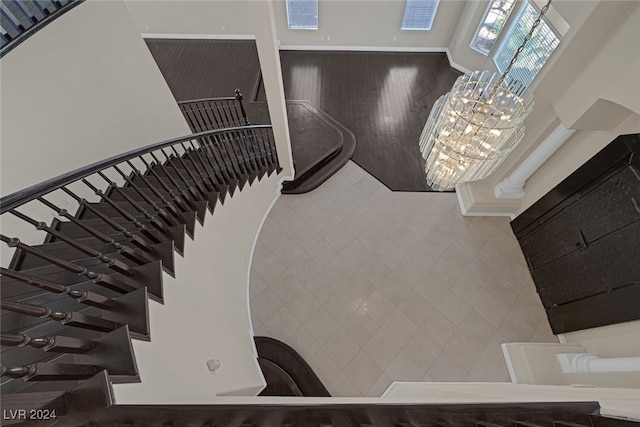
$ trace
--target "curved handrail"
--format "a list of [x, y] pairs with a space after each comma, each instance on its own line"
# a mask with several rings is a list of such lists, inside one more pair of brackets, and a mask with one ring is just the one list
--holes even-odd
[[123, 162], [134, 157], [139, 156], [186, 141], [231, 133], [256, 129], [271, 129], [272, 125], [251, 125], [249, 126], [243, 126], [211, 130], [178, 137], [132, 150], [77, 169], [24, 189], [13, 193], [0, 199], [0, 215], [34, 199], [90, 175]]
[[85, 1], [86, 0], [71, 0], [66, 4], [61, 6], [57, 9], [44, 17], [44, 18], [28, 28], [22, 31], [16, 38], [11, 40], [0, 49], [0, 58], [4, 57], [4, 56], [24, 41], [53, 21], [67, 12]]

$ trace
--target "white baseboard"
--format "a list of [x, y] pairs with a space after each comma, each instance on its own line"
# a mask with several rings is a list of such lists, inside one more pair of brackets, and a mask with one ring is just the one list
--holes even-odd
[[444, 52], [448, 49], [437, 47], [400, 47], [378, 46], [353, 46], [331, 45], [280, 45], [279, 50], [298, 50], [321, 51], [366, 51], [395, 52]]
[[279, 49], [285, 51], [289, 50], [294, 51], [298, 50], [319, 51], [352, 51], [375, 52], [391, 52], [426, 53], [433, 52], [446, 53], [449, 62], [452, 68], [453, 68], [464, 73], [469, 73], [470, 70], [452, 61], [449, 49], [445, 47], [401, 47], [379, 46], [348, 46], [326, 45], [279, 45]]

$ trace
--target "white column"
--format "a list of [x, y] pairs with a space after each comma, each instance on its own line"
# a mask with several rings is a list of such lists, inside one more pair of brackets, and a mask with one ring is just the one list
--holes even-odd
[[640, 357], [629, 357], [607, 358], [602, 358], [595, 354], [585, 353], [566, 353], [557, 355], [558, 360], [564, 373], [595, 372], [640, 372]]
[[277, 33], [272, 0], [250, 0], [249, 3], [256, 40], [257, 49], [272, 127], [279, 159], [285, 177], [294, 177], [294, 172], [288, 122], [277, 37]]
[[527, 180], [575, 131], [575, 130], [565, 128], [563, 124], [559, 124], [554, 130], [509, 176], [497, 184], [494, 188], [494, 192], [497, 198], [517, 199], [524, 197], [524, 187]]

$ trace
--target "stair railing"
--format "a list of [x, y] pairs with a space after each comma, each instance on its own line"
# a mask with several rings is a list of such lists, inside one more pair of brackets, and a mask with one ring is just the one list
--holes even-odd
[[2, 0], [0, 7], [0, 13], [2, 25], [0, 27], [0, 58], [4, 56], [22, 42], [32, 35], [57, 18], [85, 1], [86, 0]]
[[[210, 130], [168, 140], [124, 153], [56, 177], [0, 199], [0, 217], [3, 224], [0, 240], [15, 251], [10, 265], [1, 267], [2, 352], [1, 395], [19, 393], [39, 381], [83, 381], [106, 368], [108, 376], [135, 378], [137, 373], [129, 338], [149, 339], [148, 298], [163, 302], [162, 271], [174, 275], [174, 250], [180, 254], [184, 252], [185, 234], [194, 237], [196, 220], [203, 223], [207, 213], [235, 189], [280, 169], [272, 130], [268, 124]], [[57, 219], [48, 221], [52, 214]]]
[[243, 96], [239, 89], [235, 89], [235, 97], [206, 98], [182, 101], [178, 104], [193, 132], [200, 132], [213, 129], [240, 126], [246, 126], [250, 124], [247, 117], [243, 102]]

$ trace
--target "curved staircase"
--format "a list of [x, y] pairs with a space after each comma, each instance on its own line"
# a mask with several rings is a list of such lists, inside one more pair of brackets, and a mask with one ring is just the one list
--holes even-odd
[[[2, 278], [2, 390], [3, 426], [33, 420], [30, 411], [47, 425], [72, 425], [77, 420], [114, 403], [111, 384], [140, 381], [131, 339], [150, 340], [149, 299], [164, 303], [163, 271], [175, 277], [173, 253], [184, 254], [185, 236], [195, 239], [196, 222], [203, 223], [219, 204], [244, 186], [280, 170], [271, 126], [237, 126], [240, 115], [218, 122], [214, 129], [144, 147], [88, 166], [2, 198], [0, 202], [3, 225], [1, 240], [14, 251], [11, 262], [0, 270]], [[235, 98], [219, 102], [228, 111], [238, 111]], [[34, 228], [18, 236], [16, 223]], [[52, 223], [44, 222], [52, 213], [56, 216]], [[76, 206], [75, 214], [70, 212], [70, 205]]]

